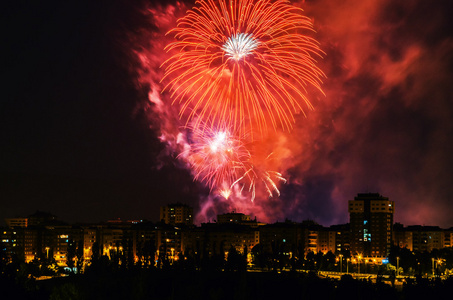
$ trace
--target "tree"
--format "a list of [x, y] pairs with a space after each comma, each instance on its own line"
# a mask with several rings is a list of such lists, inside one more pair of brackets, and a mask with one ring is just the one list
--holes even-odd
[[314, 270], [315, 268], [315, 255], [313, 251], [311, 251], [307, 253], [306, 257], [307, 265], [306, 263], [306, 268], [310, 270]]
[[228, 256], [226, 264], [226, 269], [229, 271], [241, 271], [246, 269], [246, 261], [244, 257], [239, 253], [237, 251], [235, 247], [231, 246], [228, 252]]
[[84, 260], [84, 245], [83, 240], [79, 240], [79, 241], [77, 244], [76, 256], [77, 260], [76, 269], [77, 267], [77, 272], [80, 273], [82, 272]]
[[264, 252], [262, 244], [256, 244], [251, 250], [253, 262], [253, 264], [257, 267], [262, 269], [266, 267], [266, 256]]
[[335, 270], [335, 266], [336, 258], [334, 254], [330, 251], [329, 251], [324, 255], [323, 259], [324, 261], [324, 265], [323, 263], [325, 270], [327, 270], [331, 271]]

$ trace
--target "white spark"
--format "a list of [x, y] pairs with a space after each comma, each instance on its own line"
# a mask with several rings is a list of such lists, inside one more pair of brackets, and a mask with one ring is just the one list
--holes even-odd
[[253, 34], [238, 33], [233, 35], [229, 37], [225, 44], [223, 45], [222, 50], [226, 51], [225, 55], [230, 57], [237, 61], [246, 56], [252, 53], [252, 51], [258, 47], [259, 43], [254, 37], [253, 39]]

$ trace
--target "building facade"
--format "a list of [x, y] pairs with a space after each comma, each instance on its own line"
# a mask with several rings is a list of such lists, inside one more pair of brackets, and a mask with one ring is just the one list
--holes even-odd
[[180, 225], [193, 226], [193, 208], [187, 205], [179, 203], [175, 203], [177, 204], [172, 204], [165, 206], [160, 207], [160, 220], [167, 224], [175, 226]]
[[383, 196], [377, 193], [363, 193], [348, 202], [348, 209], [350, 216], [350, 228], [351, 232], [350, 239], [350, 250], [352, 255], [360, 255], [364, 257], [377, 258], [384, 258], [388, 256], [392, 242], [392, 235], [394, 208], [394, 202]]

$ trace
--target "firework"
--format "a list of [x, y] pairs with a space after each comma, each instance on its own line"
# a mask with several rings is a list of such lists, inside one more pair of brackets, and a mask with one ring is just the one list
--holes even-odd
[[191, 147], [187, 150], [180, 154], [189, 161], [194, 173], [194, 179], [204, 182], [212, 189], [222, 186], [219, 192], [227, 199], [231, 193], [229, 188], [233, 182], [245, 172], [246, 168], [246, 164], [250, 159], [250, 154], [245, 145], [242, 139], [238, 138], [226, 129], [216, 130], [206, 129], [202, 127], [194, 127], [190, 129], [189, 143]]
[[169, 91], [172, 102], [180, 105], [180, 117], [185, 119], [186, 125], [194, 119], [217, 126], [227, 127], [242, 134], [247, 131], [252, 133], [252, 141], [254, 135], [264, 136], [269, 128], [290, 130], [294, 122], [294, 114], [313, 108], [307, 96], [307, 86], [311, 85], [321, 91], [320, 84], [323, 73], [316, 65], [316, 58], [322, 54], [317, 42], [305, 34], [313, 30], [311, 21], [302, 15], [302, 9], [296, 7], [284, 0], [202, 0], [196, 2], [196, 6], [178, 21], [177, 27], [168, 33], [175, 35], [176, 41], [168, 45], [165, 50], [175, 53], [161, 65], [165, 67], [165, 74], [162, 80], [168, 82], [162, 91]]
[[245, 190], [250, 193], [250, 198], [253, 203], [256, 196], [256, 189], [258, 184], [263, 184], [265, 190], [269, 198], [275, 195], [280, 196], [280, 192], [277, 185], [279, 181], [280, 182], [286, 183], [286, 180], [281, 173], [274, 171], [266, 169], [266, 163], [272, 159], [273, 152], [266, 157], [261, 166], [256, 165], [249, 161], [247, 171], [232, 184], [232, 187], [238, 185], [242, 185], [241, 191]]

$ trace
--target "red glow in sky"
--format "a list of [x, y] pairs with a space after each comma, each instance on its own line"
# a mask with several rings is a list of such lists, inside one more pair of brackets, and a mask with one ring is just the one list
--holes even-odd
[[[212, 191], [193, 179], [195, 174], [190, 162], [182, 157], [189, 150], [184, 118], [179, 117], [180, 110], [162, 89], [160, 82], [166, 71], [159, 66], [172, 55], [163, 49], [175, 39], [166, 34], [196, 1], [73, 1], [43, 1], [10, 1], [1, 9], [5, 56], [1, 110], [0, 196], [5, 200], [0, 211], [0, 218], [29, 215], [36, 209], [50, 212], [69, 222], [96, 222], [113, 218], [158, 220], [158, 206], [178, 201], [187, 203], [203, 211], [198, 222], [216, 218], [215, 214], [233, 210], [256, 215], [260, 221], [271, 222], [287, 218], [297, 221], [312, 219], [324, 225], [348, 222], [347, 202], [360, 192], [378, 192], [394, 201], [396, 206], [395, 220], [407, 225], [418, 224], [452, 227], [453, 206], [450, 199], [453, 192], [453, 100], [453, 35], [452, 0], [396, 0], [342, 1], [320, 0], [291, 1], [312, 21], [315, 32], [310, 33], [320, 44], [323, 54], [316, 64], [326, 74], [322, 86], [325, 96], [314, 88], [306, 90], [314, 111], [301, 102], [307, 116], [293, 112], [294, 120], [291, 132], [270, 129], [266, 137], [244, 142], [250, 152], [252, 170], [260, 175], [281, 173], [286, 183], [274, 176], [280, 191], [269, 198], [262, 180], [256, 181], [259, 192], [252, 203], [251, 176], [233, 188], [223, 185]], [[249, 36], [236, 35], [225, 47], [233, 60], [251, 54], [257, 46]]]
[[[288, 182], [280, 187], [281, 197], [268, 198], [265, 193], [258, 194], [254, 202], [244, 199], [233, 189], [227, 201], [223, 196], [210, 195], [201, 200], [202, 216], [205, 220], [232, 209], [255, 215], [263, 221], [274, 221], [286, 218], [297, 220], [310, 218], [326, 225], [348, 221], [346, 202], [360, 192], [379, 192], [396, 203], [396, 220], [408, 224], [424, 224], [451, 226], [451, 210], [448, 200], [451, 193], [452, 143], [447, 141], [453, 132], [450, 120], [452, 115], [451, 91], [453, 40], [448, 28], [451, 21], [441, 9], [420, 1], [342, 1], [315, 0], [291, 3], [305, 10], [304, 14], [313, 20], [317, 39], [326, 55], [319, 63], [327, 78], [323, 87], [326, 96], [317, 95], [311, 100], [315, 110], [304, 115], [296, 113], [293, 131], [272, 131], [255, 146], [257, 157], [266, 157], [271, 153], [278, 158], [269, 163], [269, 169], [281, 172]], [[154, 6], [148, 10], [149, 22], [156, 27], [143, 34], [142, 45], [137, 53], [142, 61], [140, 83], [150, 85], [150, 98], [154, 112], [149, 119], [161, 132], [161, 137], [169, 152], [183, 152], [187, 142], [180, 134], [176, 108], [167, 109], [171, 101], [158, 84], [165, 73], [158, 64], [166, 57], [164, 47], [173, 40], [164, 33], [176, 26], [176, 21], [191, 6], [178, 1], [178, 5]]]

